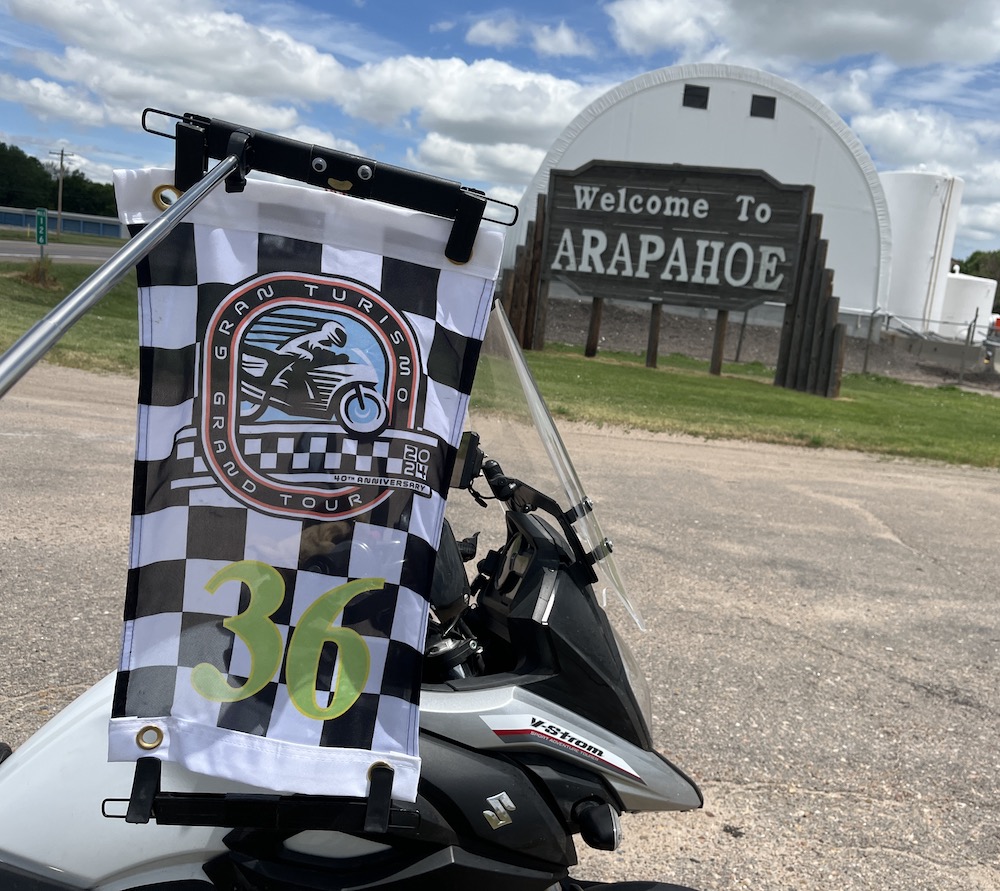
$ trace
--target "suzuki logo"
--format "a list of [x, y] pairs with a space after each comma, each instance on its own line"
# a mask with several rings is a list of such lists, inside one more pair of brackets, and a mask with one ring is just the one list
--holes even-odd
[[515, 810], [516, 807], [506, 792], [502, 792], [496, 795], [487, 798], [487, 802], [493, 810], [483, 810], [483, 815], [494, 830], [512, 823], [512, 818], [509, 812]]

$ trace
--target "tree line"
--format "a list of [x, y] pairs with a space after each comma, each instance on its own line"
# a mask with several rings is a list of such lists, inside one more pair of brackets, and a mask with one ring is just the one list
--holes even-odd
[[[54, 211], [58, 205], [58, 188], [59, 168], [56, 162], [45, 163], [28, 155], [18, 147], [0, 143], [0, 206], [23, 208], [44, 207]], [[64, 212], [109, 216], [117, 216], [113, 185], [92, 182], [80, 171], [64, 170], [62, 208]]]
[[976, 250], [963, 261], [953, 261], [953, 265], [958, 265], [960, 273], [997, 280], [1000, 280], [1000, 250], [988, 251]]

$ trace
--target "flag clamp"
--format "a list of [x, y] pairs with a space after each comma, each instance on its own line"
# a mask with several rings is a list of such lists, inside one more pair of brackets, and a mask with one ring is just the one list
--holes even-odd
[[[210, 159], [221, 160], [234, 155], [239, 161], [238, 168], [226, 178], [227, 192], [242, 191], [251, 170], [267, 173], [359, 198], [374, 200], [452, 220], [453, 224], [445, 250], [447, 259], [459, 264], [468, 263], [482, 219], [505, 226], [513, 226], [519, 213], [516, 206], [487, 197], [484, 192], [459, 183], [315, 144], [310, 144], [221, 120], [188, 113], [178, 115], [158, 109], [145, 108], [141, 124], [146, 132], [175, 140], [175, 186], [183, 192], [199, 182], [206, 173]], [[157, 128], [149, 120], [156, 114], [174, 122], [174, 134]], [[502, 213], [500, 218], [485, 215], [488, 204], [494, 213]]]
[[[223, 180], [229, 193], [243, 191], [250, 170], [268, 173], [355, 197], [370, 199], [453, 220], [444, 255], [457, 265], [469, 262], [481, 221], [512, 227], [518, 219], [518, 207], [486, 196], [484, 192], [455, 182], [321, 146], [308, 144], [259, 130], [188, 113], [181, 115], [146, 107], [140, 121], [145, 132], [175, 140], [175, 183], [162, 189], [156, 203], [163, 213], [132, 239], [0, 356], [0, 398], [90, 309], [145, 256], [151, 251]], [[174, 122], [173, 134], [150, 123], [157, 116]], [[497, 216], [486, 216], [487, 205]], [[210, 158], [219, 162], [209, 169]]]

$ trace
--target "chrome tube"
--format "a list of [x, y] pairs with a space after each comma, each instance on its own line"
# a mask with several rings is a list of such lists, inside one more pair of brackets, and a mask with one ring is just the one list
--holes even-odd
[[29, 370], [43, 357], [45, 353], [133, 267], [158, 245], [169, 233], [213, 188], [239, 167], [241, 160], [234, 154], [225, 158], [185, 193], [159, 217], [147, 226], [43, 318], [14, 343], [0, 358], [0, 399]]

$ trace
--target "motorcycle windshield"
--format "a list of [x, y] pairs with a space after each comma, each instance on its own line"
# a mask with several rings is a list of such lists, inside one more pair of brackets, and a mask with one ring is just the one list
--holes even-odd
[[585, 550], [595, 558], [594, 569], [598, 579], [593, 587], [603, 608], [607, 608], [609, 594], [618, 599], [637, 626], [646, 630], [639, 611], [629, 597], [607, 539], [598, 520], [596, 507], [588, 497], [500, 304], [496, 303], [492, 311], [471, 397], [467, 427], [480, 435], [482, 448], [488, 457], [496, 459], [507, 474], [525, 481], [554, 499], [573, 516], [572, 525]]

